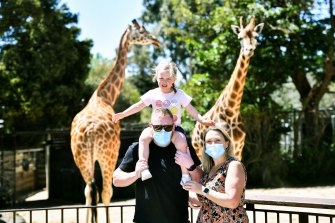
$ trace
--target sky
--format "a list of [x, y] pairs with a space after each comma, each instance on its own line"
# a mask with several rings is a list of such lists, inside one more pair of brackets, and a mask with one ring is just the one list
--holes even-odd
[[87, 39], [93, 39], [93, 46], [91, 49], [92, 54], [100, 53], [104, 58], [112, 59], [115, 55], [115, 50], [118, 46], [122, 35], [133, 19], [138, 19], [141, 15], [144, 9], [142, 5], [142, 0], [60, 0], [61, 4], [66, 4], [72, 13], [78, 14], [78, 23], [76, 26], [80, 28], [81, 30], [80, 40]]

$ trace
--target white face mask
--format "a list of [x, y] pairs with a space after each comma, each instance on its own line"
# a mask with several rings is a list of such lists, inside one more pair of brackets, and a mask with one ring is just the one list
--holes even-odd
[[211, 157], [215, 159], [220, 157], [224, 155], [225, 151], [224, 145], [222, 144], [206, 144], [205, 149], [205, 153], [209, 155]]
[[167, 147], [169, 145], [171, 141], [172, 131], [168, 132], [167, 132], [163, 129], [160, 131], [154, 131], [153, 134], [153, 139], [155, 144], [161, 147]]

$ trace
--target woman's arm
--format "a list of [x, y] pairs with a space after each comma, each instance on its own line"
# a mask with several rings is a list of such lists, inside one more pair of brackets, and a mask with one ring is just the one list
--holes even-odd
[[229, 165], [225, 182], [225, 193], [219, 192], [209, 189], [208, 193], [205, 194], [203, 191], [205, 187], [198, 183], [193, 181], [186, 182], [183, 189], [191, 191], [207, 197], [208, 199], [221, 206], [234, 209], [238, 207], [245, 183], [245, 174], [244, 169], [241, 163], [237, 161], [232, 161]]

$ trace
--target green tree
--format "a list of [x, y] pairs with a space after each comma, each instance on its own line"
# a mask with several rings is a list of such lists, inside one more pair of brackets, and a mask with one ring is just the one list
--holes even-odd
[[59, 6], [58, 0], [1, 0], [0, 7], [0, 78], [1, 84], [0, 105], [5, 106], [5, 125], [8, 130], [30, 130], [47, 128], [68, 127], [74, 115], [82, 106], [82, 96], [86, 94], [84, 82], [89, 70], [91, 40], [80, 41], [77, 39], [81, 30], [75, 26], [77, 22], [77, 15], [71, 14], [66, 5]]
[[[293, 83], [295, 93], [299, 95], [300, 101], [300, 108], [304, 111], [297, 123], [303, 130], [302, 135], [304, 140], [300, 142], [303, 146], [295, 149], [295, 158], [300, 157], [304, 161], [304, 156], [308, 155], [306, 150], [315, 150], [311, 156], [320, 153], [320, 162], [324, 156], [331, 155], [330, 146], [325, 144], [323, 140], [326, 127], [320, 125], [321, 121], [314, 111], [318, 110], [320, 102], [327, 92], [330, 84], [334, 82], [334, 30], [333, 1], [315, 0], [316, 1], [288, 0], [277, 1], [263, 0], [231, 1], [213, 0], [202, 0], [198, 1], [184, 0], [155, 1], [145, 0], [144, 5], [146, 9], [142, 18], [147, 22], [156, 23], [159, 28], [157, 31], [164, 41], [166, 48], [164, 55], [171, 56], [184, 70], [184, 76], [188, 81], [185, 86], [194, 98], [193, 102], [199, 110], [207, 110], [214, 105], [217, 92], [221, 92], [232, 72], [238, 56], [240, 47], [237, 37], [231, 30], [230, 25], [239, 25], [239, 17], [242, 16], [249, 21], [251, 15], [255, 16], [257, 23], [264, 22], [265, 26], [259, 38], [259, 44], [250, 64], [242, 102], [242, 118], [257, 112], [284, 111], [273, 99], [274, 93], [282, 88], [285, 83]], [[265, 137], [269, 141], [273, 140], [273, 147], [264, 150], [276, 154], [280, 148], [277, 143], [283, 130], [280, 126], [280, 120], [275, 117], [262, 122], [262, 117], [254, 116], [259, 119], [256, 126], [250, 126], [247, 132], [256, 131], [255, 127], [268, 123], [273, 131], [272, 138]], [[272, 144], [262, 143], [262, 139], [253, 137], [249, 134], [252, 140], [246, 144], [245, 151], [248, 156], [253, 157], [254, 142], [261, 146], [272, 146]], [[259, 160], [266, 159], [267, 153], [258, 157]], [[198, 86], [203, 80], [212, 82]], [[278, 123], [269, 123], [273, 121]]]

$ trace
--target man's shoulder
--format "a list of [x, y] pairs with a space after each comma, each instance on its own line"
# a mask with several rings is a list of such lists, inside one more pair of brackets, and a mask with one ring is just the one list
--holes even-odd
[[128, 148], [126, 152], [125, 157], [134, 157], [134, 153], [136, 155], [138, 152], [138, 147], [139, 143], [137, 142], [133, 142]]
[[128, 150], [131, 150], [138, 149], [139, 142], [133, 142], [128, 148]]

